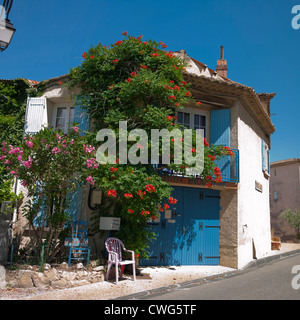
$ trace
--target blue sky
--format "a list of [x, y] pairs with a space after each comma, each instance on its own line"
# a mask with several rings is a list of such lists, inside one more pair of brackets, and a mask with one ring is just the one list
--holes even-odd
[[31, 0], [25, 1], [15, 0], [9, 17], [17, 31], [9, 48], [0, 55], [1, 78], [6, 79], [22, 77], [40, 81], [68, 73], [71, 68], [80, 64], [83, 52], [100, 42], [107, 46], [123, 38], [121, 33], [127, 30], [129, 34], [137, 36], [143, 34], [145, 39], [152, 39], [166, 43], [171, 51], [185, 49], [189, 55], [215, 69], [219, 53], [220, 44], [224, 46], [225, 56], [228, 62], [228, 77], [236, 81], [254, 88], [256, 92], [276, 92], [277, 96], [272, 101], [271, 107], [272, 119], [277, 131], [272, 135], [271, 154], [271, 161], [300, 157], [299, 129], [300, 109], [300, 78], [300, 30], [294, 30], [291, 25], [292, 15], [291, 11], [293, 6], [300, 4], [300, 1], [280, 0], [253, 0], [249, 1], [227, 0], [191, 0], [186, 2], [176, 0], [150, 1], [90, 0], [80, 1], [76, 0], [52, 1]]

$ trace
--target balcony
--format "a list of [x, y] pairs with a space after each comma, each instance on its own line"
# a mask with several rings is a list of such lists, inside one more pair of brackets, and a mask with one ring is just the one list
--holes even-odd
[[[236, 187], [239, 182], [239, 149], [231, 149], [234, 155], [232, 156], [227, 155], [223, 158], [215, 162], [217, 167], [221, 168], [222, 182], [220, 183], [213, 183], [213, 187], [225, 187], [229, 186]], [[204, 185], [206, 184], [201, 177], [196, 176], [193, 178], [186, 176], [179, 172], [175, 172], [172, 170], [167, 169], [162, 165], [156, 165], [156, 171], [164, 178], [162, 179], [171, 183], [184, 183], [200, 185], [206, 186]]]

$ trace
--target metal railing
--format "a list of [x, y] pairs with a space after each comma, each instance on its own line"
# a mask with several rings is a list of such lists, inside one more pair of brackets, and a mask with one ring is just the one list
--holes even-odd
[[[232, 157], [229, 155], [225, 155], [222, 159], [215, 161], [216, 166], [220, 168], [221, 170], [222, 182], [226, 182], [239, 183], [239, 176], [240, 178], [239, 171], [239, 150], [237, 149], [231, 149], [233, 153]], [[155, 168], [158, 173], [163, 176], [163, 175], [180, 176], [185, 176], [180, 172], [176, 172], [172, 170], [168, 169], [163, 165], [157, 164], [159, 165], [154, 165]]]

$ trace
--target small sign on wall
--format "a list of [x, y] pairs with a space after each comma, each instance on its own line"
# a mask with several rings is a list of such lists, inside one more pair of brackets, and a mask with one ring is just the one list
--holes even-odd
[[100, 230], [116, 230], [116, 231], [120, 229], [121, 218], [109, 217], [100, 217]]
[[255, 189], [260, 192], [263, 192], [263, 187], [261, 183], [259, 183], [256, 179], [255, 181]]

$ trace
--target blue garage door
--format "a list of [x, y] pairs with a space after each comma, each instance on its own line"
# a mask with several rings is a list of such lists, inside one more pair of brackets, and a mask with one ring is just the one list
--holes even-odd
[[179, 187], [174, 187], [173, 197], [179, 200], [176, 205], [170, 205], [170, 211], [162, 214], [159, 222], [150, 224], [150, 228], [157, 234], [157, 239], [151, 242], [149, 250], [150, 260], [141, 260], [141, 265], [147, 266], [164, 265], [219, 265], [219, 222], [220, 200], [220, 192], [216, 190]]

